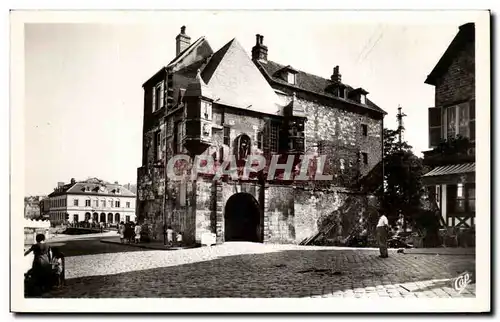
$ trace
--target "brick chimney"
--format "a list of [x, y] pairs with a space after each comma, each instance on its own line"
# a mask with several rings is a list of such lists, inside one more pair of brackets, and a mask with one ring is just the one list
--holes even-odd
[[267, 60], [267, 56], [268, 50], [267, 46], [263, 46], [263, 40], [264, 36], [257, 33], [256, 38], [256, 44], [252, 49], [252, 59], [254, 60], [258, 60], [266, 62]]
[[335, 84], [340, 84], [341, 82], [341, 74], [339, 72], [339, 67], [338, 65], [334, 67], [332, 76], [331, 77], [331, 81]]
[[177, 56], [187, 48], [191, 45], [190, 44], [191, 38], [185, 33], [186, 27], [182, 25], [180, 34], [176, 36], [176, 56]]
[[57, 185], [58, 188], [60, 188], [64, 186], [64, 182], [58, 182]]

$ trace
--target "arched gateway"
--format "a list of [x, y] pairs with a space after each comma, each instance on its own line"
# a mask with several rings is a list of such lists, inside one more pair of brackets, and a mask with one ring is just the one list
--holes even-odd
[[249, 193], [236, 193], [229, 198], [225, 206], [224, 215], [225, 241], [241, 241], [262, 242], [261, 213], [258, 201]]

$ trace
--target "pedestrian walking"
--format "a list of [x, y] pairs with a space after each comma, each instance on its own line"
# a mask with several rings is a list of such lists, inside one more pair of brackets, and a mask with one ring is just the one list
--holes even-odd
[[167, 240], [167, 244], [168, 246], [172, 246], [173, 242], [173, 236], [174, 232], [171, 226], [168, 226], [166, 232]]
[[100, 229], [100, 233], [103, 233], [104, 227], [104, 222], [100, 222], [99, 225]]
[[50, 282], [51, 278], [52, 268], [50, 252], [50, 248], [45, 242], [45, 234], [37, 234], [35, 238], [37, 243], [33, 245], [23, 254], [26, 256], [33, 251], [34, 257], [32, 267], [29, 273], [32, 277], [36, 285], [42, 293], [50, 287]]
[[176, 236], [176, 240], [177, 246], [180, 246], [178, 247], [182, 246], [182, 241], [183, 239], [182, 232], [178, 232], [178, 234]]
[[387, 258], [388, 256], [387, 243], [389, 226], [387, 217], [383, 214], [380, 217], [376, 227], [377, 239], [379, 245], [380, 255], [381, 258]]
[[134, 232], [134, 230], [133, 223], [129, 222], [127, 223], [126, 224], [126, 230], [125, 237], [130, 245], [133, 242]]
[[134, 229], [135, 235], [135, 242], [137, 245], [140, 241], [141, 235], [141, 231], [142, 229], [140, 225], [138, 224], [137, 224]]

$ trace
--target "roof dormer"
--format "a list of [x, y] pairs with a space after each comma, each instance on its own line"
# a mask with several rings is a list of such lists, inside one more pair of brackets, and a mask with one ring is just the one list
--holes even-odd
[[361, 104], [366, 105], [366, 100], [367, 102], [366, 96], [368, 93], [367, 91], [362, 88], [358, 88], [349, 92], [349, 99], [351, 99]]
[[281, 69], [276, 72], [277, 76], [281, 78], [284, 81], [291, 85], [296, 85], [297, 83], [297, 79], [298, 71], [289, 65]]

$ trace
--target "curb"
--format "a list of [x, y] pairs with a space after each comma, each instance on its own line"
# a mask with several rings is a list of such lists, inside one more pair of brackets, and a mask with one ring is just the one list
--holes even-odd
[[140, 248], [145, 249], [160, 250], [167, 251], [184, 250], [182, 249], [198, 248], [198, 246], [184, 247], [169, 247], [155, 246], [144, 244], [133, 244], [123, 243], [114, 241], [102, 240], [101, 238], [100, 242], [102, 243], [113, 244], [132, 247]]

